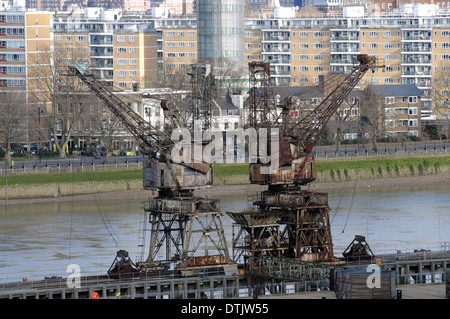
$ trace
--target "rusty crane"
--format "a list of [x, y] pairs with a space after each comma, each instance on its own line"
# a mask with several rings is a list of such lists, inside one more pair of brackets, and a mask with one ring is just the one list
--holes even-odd
[[[226, 212], [235, 221], [233, 235], [233, 258], [237, 260], [242, 257], [250, 259], [249, 264], [253, 269], [266, 267], [263, 258], [285, 258], [309, 262], [329, 263], [334, 261], [333, 248], [329, 217], [328, 194], [313, 192], [301, 188], [315, 180], [314, 165], [314, 157], [311, 152], [330, 119], [352, 90], [369, 70], [381, 67], [376, 58], [368, 55], [357, 55], [357, 62], [348, 74], [340, 75], [340, 81], [334, 81], [334, 86], [318, 106], [308, 110], [298, 110], [294, 96], [288, 98], [282, 103], [276, 99], [276, 93], [270, 84], [271, 67], [269, 62], [251, 62], [249, 66], [251, 86], [249, 100], [249, 124], [255, 128], [278, 128], [280, 138], [275, 142], [272, 135], [267, 138], [267, 149], [278, 142], [278, 167], [271, 171], [263, 171], [272, 164], [258, 160], [250, 164], [250, 182], [254, 184], [268, 185], [268, 189], [258, 194], [253, 200], [253, 208], [242, 212]], [[301, 116], [293, 117], [292, 111], [301, 112]]]
[[[113, 264], [110, 269], [110, 273], [121, 269], [143, 271], [158, 269], [167, 269], [175, 263], [178, 270], [191, 274], [198, 273], [199, 269], [232, 267], [233, 263], [229, 255], [223, 227], [219, 200], [195, 197], [194, 190], [212, 186], [213, 178], [213, 169], [211, 163], [193, 161], [173, 161], [173, 152], [182, 156], [192, 147], [178, 149], [170, 134], [181, 126], [189, 129], [193, 128], [192, 119], [184, 118], [178, 108], [169, 101], [165, 100], [161, 102], [167, 124], [163, 131], [156, 128], [136, 113], [88, 71], [88, 63], [79, 63], [69, 65], [69, 74], [80, 78], [124, 125], [127, 130], [132, 133], [142, 148], [148, 151], [148, 159], [143, 166], [143, 189], [157, 191], [158, 195], [149, 199], [144, 206], [144, 229], [151, 233], [144, 232], [141, 243], [142, 251], [148, 248], [148, 257], [134, 265], [123, 265], [131, 259], [120, 258], [124, 255], [122, 249], [115, 259], [121, 261], [120, 268]], [[193, 66], [193, 70], [190, 74], [191, 82], [195, 84], [196, 91], [202, 93], [209, 88], [210, 65], [198, 64]], [[191, 112], [197, 119], [208, 112], [206, 104], [195, 101], [191, 106]], [[188, 158], [192, 158], [192, 154], [187, 154]], [[205, 125], [211, 125], [208, 120]]]

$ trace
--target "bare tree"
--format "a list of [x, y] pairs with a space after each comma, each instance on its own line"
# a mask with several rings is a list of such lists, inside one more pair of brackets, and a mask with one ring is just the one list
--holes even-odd
[[335, 113], [334, 120], [330, 122], [330, 127], [334, 128], [335, 136], [336, 148], [336, 152], [339, 152], [341, 143], [344, 141], [344, 135], [358, 129], [358, 128], [352, 125], [357, 117], [359, 110], [359, 98], [353, 98], [353, 97], [345, 100], [344, 102]]
[[81, 44], [79, 47], [55, 47], [54, 53], [48, 48], [43, 48], [35, 63], [35, 75], [37, 79], [34, 89], [32, 92], [34, 103], [38, 104], [42, 114], [41, 118], [52, 134], [54, 141], [54, 145], [61, 158], [65, 158], [67, 152], [68, 144], [72, 137], [76, 124], [85, 110], [86, 104], [89, 100], [84, 93], [86, 89], [82, 82], [76, 77], [67, 75], [69, 63], [75, 63], [81, 61], [86, 60], [87, 54]]
[[433, 78], [432, 100], [434, 104], [433, 113], [437, 116], [436, 121], [436, 129], [440, 140], [444, 133], [450, 134], [450, 64], [439, 65], [437, 71]]
[[26, 104], [22, 94], [14, 92], [2, 92], [0, 95], [1, 98], [0, 103], [0, 136], [4, 143], [7, 153], [6, 159], [8, 164], [11, 160], [11, 150], [12, 152], [11, 144], [17, 139], [22, 138], [23, 140], [26, 133], [26, 118], [22, 115], [26, 113]]
[[379, 97], [378, 98], [368, 85], [364, 92], [365, 93], [361, 100], [360, 106], [361, 118], [361, 130], [365, 132], [369, 131], [369, 139], [372, 143], [374, 152], [378, 150], [377, 145], [378, 139], [382, 138], [384, 133], [384, 111], [383, 106]]

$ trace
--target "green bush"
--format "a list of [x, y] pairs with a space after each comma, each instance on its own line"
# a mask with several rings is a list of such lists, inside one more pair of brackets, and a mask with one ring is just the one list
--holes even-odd
[[0, 150], [0, 159], [1, 159], [5, 158], [6, 154], [6, 153], [1, 147]]

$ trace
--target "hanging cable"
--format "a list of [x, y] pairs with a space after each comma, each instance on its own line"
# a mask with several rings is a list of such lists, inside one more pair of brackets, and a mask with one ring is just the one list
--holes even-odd
[[70, 261], [71, 257], [71, 249], [72, 239], [73, 221], [73, 217], [74, 211], [73, 213], [74, 201], [74, 172], [72, 169], [72, 194], [71, 211], [70, 222], [69, 241], [69, 253], [68, 258]]
[[119, 237], [112, 226], [110, 222], [103, 206], [100, 199], [98, 197], [98, 192], [96, 189], [94, 181], [92, 175], [90, 171], [88, 171], [87, 174], [88, 180], [93, 191], [92, 190], [93, 199], [94, 197], [94, 202], [96, 206], [100, 217], [106, 229], [113, 240], [115, 242], [116, 246], [118, 246], [118, 242], [117, 242], [116, 238], [119, 239]]

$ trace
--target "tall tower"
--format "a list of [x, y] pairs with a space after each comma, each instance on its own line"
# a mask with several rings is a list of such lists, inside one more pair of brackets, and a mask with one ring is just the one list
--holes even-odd
[[244, 66], [244, 38], [243, 34], [244, 30], [244, 0], [198, 0], [198, 62], [202, 63], [206, 61], [213, 62], [216, 68], [224, 67], [229, 68], [231, 67], [238, 72], [243, 70]]

